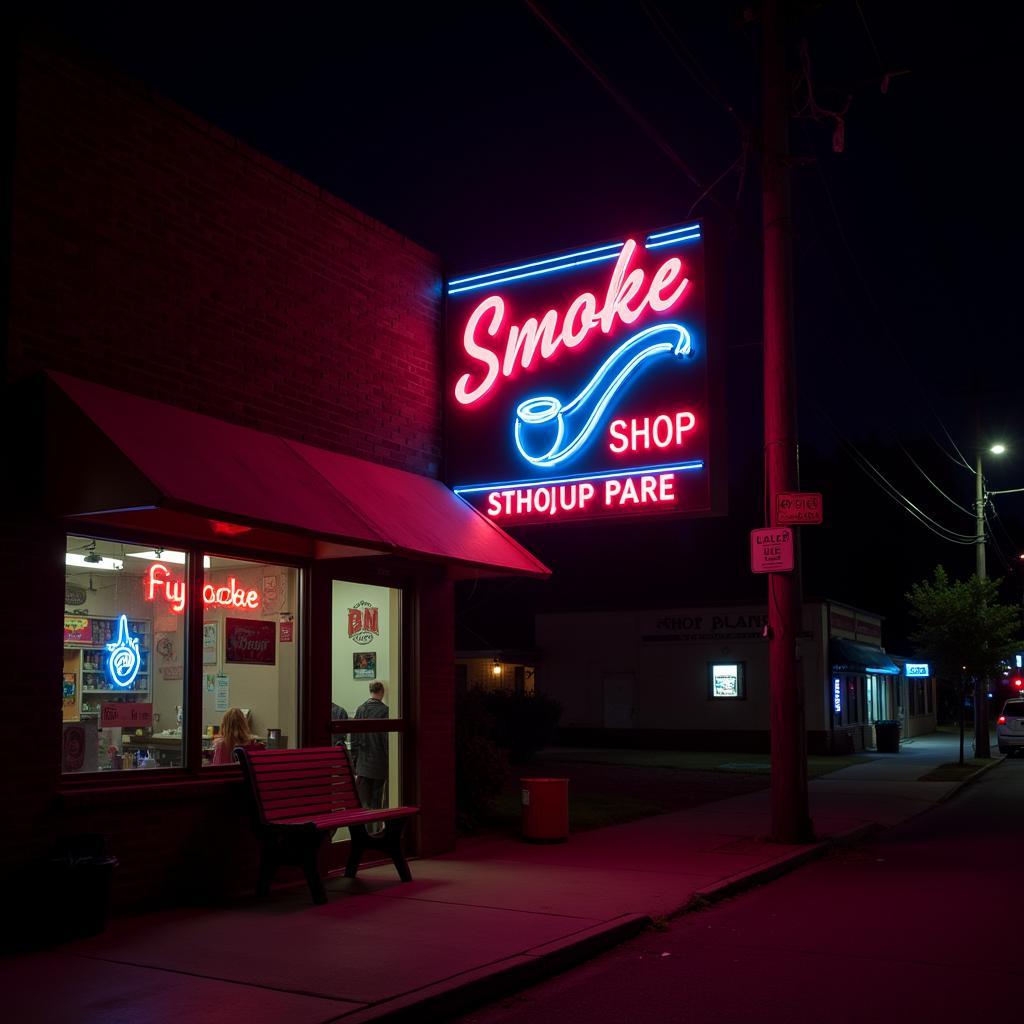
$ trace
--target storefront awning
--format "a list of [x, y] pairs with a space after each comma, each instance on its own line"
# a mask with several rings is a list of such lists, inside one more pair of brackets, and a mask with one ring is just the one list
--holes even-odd
[[900, 669], [881, 648], [848, 640], [833, 638], [830, 642], [830, 654], [833, 671], [845, 671], [868, 672], [876, 674], [899, 674]]
[[300, 533], [372, 554], [377, 552], [450, 563], [483, 575], [512, 574], [546, 576], [550, 571], [522, 546], [436, 480], [304, 444], [52, 371], [48, 375], [58, 389], [58, 409], [51, 422], [51, 494], [61, 515], [98, 515], [156, 508]]

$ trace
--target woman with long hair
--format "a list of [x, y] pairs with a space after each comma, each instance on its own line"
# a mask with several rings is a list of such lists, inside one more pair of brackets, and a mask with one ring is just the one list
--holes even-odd
[[246, 716], [239, 707], [231, 707], [224, 714], [220, 728], [220, 735], [214, 743], [212, 765], [232, 764], [234, 757], [234, 749], [239, 746], [249, 749], [263, 749], [263, 744], [256, 740], [249, 727]]

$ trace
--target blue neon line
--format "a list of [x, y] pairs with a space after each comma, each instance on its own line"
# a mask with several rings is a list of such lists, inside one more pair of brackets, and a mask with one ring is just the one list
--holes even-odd
[[466, 284], [470, 282], [499, 276], [505, 274], [553, 263], [558, 263], [581, 256], [585, 256], [614, 249], [620, 250], [625, 242], [619, 242], [535, 261], [526, 264], [508, 267], [454, 280], [449, 281], [449, 286]]
[[676, 244], [680, 244], [691, 241], [701, 239], [700, 234], [684, 236], [664, 240], [659, 242], [649, 243], [645, 244], [645, 249], [653, 249]]
[[453, 488], [453, 492], [458, 495], [491, 491], [523, 486], [532, 487], [550, 486], [594, 480], [607, 479], [650, 473], [660, 473], [699, 470], [704, 468], [704, 460], [695, 460], [684, 463], [664, 466], [637, 467], [617, 472], [582, 475], [571, 477], [540, 480], [526, 480]]
[[694, 224], [688, 226], [648, 235], [646, 240], [649, 241], [656, 239], [663, 238], [688, 232], [696, 231], [699, 236], [701, 228], [699, 224]]
[[489, 281], [485, 281], [459, 288], [449, 288], [448, 294], [453, 295], [523, 279], [575, 268], [584, 265], [618, 258], [619, 253], [617, 251], [611, 253], [539, 270], [530, 271], [526, 273], [514, 275]]

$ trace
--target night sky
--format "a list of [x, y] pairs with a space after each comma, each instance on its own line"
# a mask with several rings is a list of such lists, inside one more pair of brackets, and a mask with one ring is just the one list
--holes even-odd
[[[452, 272], [464, 272], [698, 217], [724, 241], [721, 287], [728, 303], [719, 341], [726, 346], [731, 510], [728, 520], [522, 531], [518, 536], [559, 571], [550, 585], [484, 584], [463, 595], [466, 638], [490, 646], [529, 640], [528, 611], [532, 607], [683, 603], [763, 597], [764, 584], [747, 572], [746, 533], [761, 522], [759, 181], [752, 136], [758, 97], [758, 24], [741, 3], [552, 3], [542, 7], [705, 187], [694, 185], [524, 3], [331, 5], [293, 3], [263, 9], [173, 5], [156, 17], [148, 4], [44, 5], [46, 29], [164, 94], [443, 256]], [[1024, 487], [1024, 370], [1016, 305], [1020, 260], [1018, 47], [1021, 23], [998, 5], [861, 1], [795, 5], [790, 34], [795, 107], [805, 114], [792, 122], [796, 295], [803, 486], [825, 491], [828, 526], [805, 532], [805, 592], [848, 600], [889, 615], [888, 638], [906, 633], [901, 593], [940, 560], [961, 576], [973, 570], [973, 548], [944, 542], [918, 524], [858, 468], [850, 443], [913, 502], [948, 529], [970, 534], [974, 479], [953, 448], [972, 462], [979, 441], [1003, 440], [1011, 450], [986, 468], [991, 488]], [[1006, 596], [1022, 599], [1023, 495], [996, 498], [998, 550], [989, 549], [990, 574], [1011, 574]], [[834, 117], [846, 104], [844, 152], [833, 153]], [[816, 119], [801, 69], [809, 66]]]

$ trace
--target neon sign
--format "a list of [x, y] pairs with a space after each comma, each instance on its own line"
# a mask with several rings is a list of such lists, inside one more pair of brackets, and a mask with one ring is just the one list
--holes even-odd
[[930, 676], [930, 667], [928, 663], [905, 663], [905, 675], [909, 678], [917, 677], [919, 678]]
[[108, 653], [106, 668], [109, 679], [116, 687], [124, 689], [131, 687], [139, 673], [142, 662], [139, 637], [130, 634], [126, 615], [122, 614], [118, 620], [118, 631], [115, 640], [104, 645]]
[[[181, 614], [186, 606], [186, 584], [184, 579], [174, 575], [167, 566], [155, 561], [148, 569], [143, 579], [144, 599], [153, 603], [159, 593], [169, 605], [172, 613]], [[203, 585], [203, 600], [205, 608], [216, 607], [241, 610], [257, 610], [260, 606], [260, 595], [256, 589], [246, 589], [238, 585], [236, 578], [232, 576], [224, 585], [216, 586], [210, 582]]]
[[842, 690], [841, 681], [838, 677], [833, 679], [833, 709], [836, 715], [841, 715], [842, 709]]
[[449, 359], [447, 457], [449, 479], [454, 491], [494, 520], [511, 524], [668, 511], [704, 514], [719, 511], [720, 474], [711, 480], [712, 429], [719, 415], [712, 394], [712, 358], [708, 349], [703, 240], [700, 223], [692, 224], [449, 280], [448, 284]]

